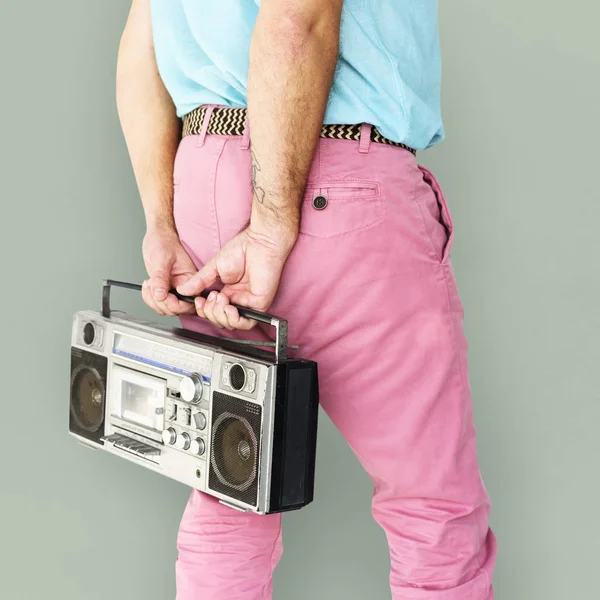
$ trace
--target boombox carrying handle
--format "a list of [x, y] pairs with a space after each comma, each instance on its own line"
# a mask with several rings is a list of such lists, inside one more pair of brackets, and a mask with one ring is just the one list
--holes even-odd
[[[241, 317], [247, 318], [273, 326], [276, 330], [275, 353], [277, 362], [285, 361], [287, 357], [288, 339], [288, 325], [287, 321], [276, 316], [235, 305], [232, 305], [236, 307]], [[138, 291], [142, 291], [142, 285], [131, 283], [112, 280], [104, 280], [102, 296], [102, 316], [109, 319], [111, 315], [110, 300], [110, 295], [111, 287], [119, 287]], [[169, 291], [180, 300], [194, 304], [195, 298], [181, 295], [175, 290]], [[209, 292], [205, 291], [199, 295], [206, 298]]]

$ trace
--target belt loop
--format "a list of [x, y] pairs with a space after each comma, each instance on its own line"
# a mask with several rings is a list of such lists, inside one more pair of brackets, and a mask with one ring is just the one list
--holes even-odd
[[371, 134], [372, 126], [366, 123], [362, 123], [361, 128], [359, 146], [359, 152], [365, 154], [369, 152], [371, 141]]
[[203, 121], [201, 131], [200, 131], [196, 146], [201, 147], [204, 145], [208, 127], [212, 113], [216, 105], [207, 105], [206, 110]]
[[240, 144], [240, 149], [244, 150], [248, 150], [250, 146], [250, 132], [248, 112], [247, 110], [245, 111], [246, 117], [245, 126], [242, 138]]

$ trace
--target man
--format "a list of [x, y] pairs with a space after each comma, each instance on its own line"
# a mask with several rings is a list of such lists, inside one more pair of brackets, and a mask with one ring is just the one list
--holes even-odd
[[[274, 313], [289, 319], [291, 341], [300, 345], [304, 356], [319, 362], [321, 404], [374, 481], [373, 516], [386, 533], [391, 559], [390, 584], [394, 600], [491, 600], [496, 541], [488, 526], [489, 500], [478, 470], [460, 302], [449, 256], [454, 227], [442, 191], [431, 173], [418, 165], [414, 152], [431, 147], [444, 137], [439, 105], [440, 69], [436, 0], [134, 0], [119, 52], [117, 104], [148, 224], [142, 250], [149, 277], [142, 292], [145, 302], [160, 314], [180, 317], [184, 327], [232, 336], [266, 336], [267, 332], [239, 315], [232, 303]], [[239, 513], [198, 492], [192, 492], [178, 536], [177, 600], [255, 600], [272, 598], [272, 573], [282, 553], [280, 517]], [[213, 289], [208, 299], [199, 298], [194, 307], [180, 302], [168, 291], [174, 287], [187, 296]]]

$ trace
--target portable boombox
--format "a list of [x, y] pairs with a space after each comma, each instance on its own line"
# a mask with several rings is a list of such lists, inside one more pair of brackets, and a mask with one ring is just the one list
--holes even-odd
[[[106, 280], [103, 287], [102, 312], [82, 311], [74, 315], [71, 348], [70, 406], [69, 432], [87, 446], [102, 449], [216, 497], [223, 503], [240, 510], [264, 514], [299, 509], [313, 501], [317, 425], [319, 404], [316, 362], [287, 357], [287, 322], [274, 316], [238, 307], [241, 315], [274, 326], [276, 334], [273, 351], [256, 346], [262, 343], [219, 338], [143, 321], [110, 309], [110, 286], [141, 290], [140, 285]], [[193, 303], [193, 298], [177, 296]]]

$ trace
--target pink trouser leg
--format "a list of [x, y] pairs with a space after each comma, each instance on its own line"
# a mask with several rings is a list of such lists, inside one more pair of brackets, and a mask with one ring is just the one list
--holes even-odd
[[272, 596], [272, 573], [282, 553], [281, 532], [281, 515], [260, 516], [249, 513], [240, 513], [220, 504], [213, 498], [195, 490], [191, 495], [181, 523], [177, 543], [179, 554], [176, 566], [177, 600], [270, 600]]
[[[321, 140], [309, 179], [299, 239], [287, 262], [272, 312], [289, 319], [290, 341], [301, 345], [301, 355], [318, 361], [322, 405], [374, 481], [373, 516], [386, 533], [391, 559], [390, 584], [394, 600], [493, 600], [491, 580], [496, 556], [496, 540], [488, 525], [490, 503], [478, 469], [467, 366], [467, 346], [462, 329], [462, 309], [449, 257], [453, 226], [442, 192], [431, 174], [418, 166], [413, 156], [405, 150], [374, 144], [332, 140]], [[271, 575], [281, 553], [279, 516], [257, 517], [236, 512], [195, 491], [185, 512], [178, 541], [178, 600], [259, 600], [271, 598]], [[198, 265], [203, 264], [248, 221], [252, 198], [249, 151], [238, 138], [209, 135], [200, 147], [192, 137], [183, 140], [176, 162], [175, 218], [183, 242]], [[206, 329], [206, 324], [192, 318], [182, 320], [185, 327]], [[311, 202], [316, 195], [327, 198], [326, 208], [318, 211]], [[267, 335], [257, 328], [251, 335]]]

